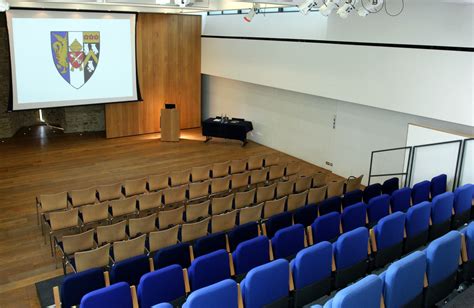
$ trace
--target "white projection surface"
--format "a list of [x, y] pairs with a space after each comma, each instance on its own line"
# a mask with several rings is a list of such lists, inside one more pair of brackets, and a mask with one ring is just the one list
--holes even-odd
[[18, 110], [117, 102], [134, 101], [138, 100], [135, 43], [135, 14], [121, 13], [103, 13], [25, 10], [9, 10], [7, 14], [11, 58], [13, 110]]

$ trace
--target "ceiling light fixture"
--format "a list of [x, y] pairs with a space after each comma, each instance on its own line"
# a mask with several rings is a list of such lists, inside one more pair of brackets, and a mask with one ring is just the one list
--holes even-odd
[[5, 0], [0, 0], [0, 12], [4, 12], [8, 10], [9, 10], [10, 7], [8, 2]]
[[320, 13], [324, 16], [329, 16], [331, 13], [335, 8], [339, 8], [339, 4], [343, 1], [339, 0], [327, 0], [319, 9]]
[[253, 18], [254, 18], [257, 13], [258, 15], [258, 11], [260, 7], [260, 5], [259, 4], [253, 3], [253, 5], [249, 12], [244, 16], [244, 20], [247, 22], [251, 22]]
[[358, 10], [358, 15], [362, 17], [366, 17], [368, 15], [372, 13], [377, 13], [382, 8], [384, 1], [385, 0], [371, 0], [369, 5], [365, 5], [363, 1], [365, 0], [361, 0], [361, 5], [362, 5]]
[[352, 11], [355, 10], [355, 5], [357, 4], [358, 0], [349, 0], [345, 2], [343, 6], [342, 6], [337, 10], [337, 14], [342, 18], [344, 19], [347, 18]]

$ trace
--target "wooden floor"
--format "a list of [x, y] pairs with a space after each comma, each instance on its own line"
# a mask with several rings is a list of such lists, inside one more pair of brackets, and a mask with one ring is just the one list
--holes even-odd
[[[216, 140], [205, 144], [199, 129], [182, 131], [182, 140], [178, 143], [163, 143], [159, 141], [159, 134], [146, 135], [116, 139], [106, 139], [103, 133], [77, 134], [63, 134], [44, 127], [29, 129], [17, 136], [0, 142], [0, 307], [39, 307], [34, 283], [63, 274], [59, 266], [58, 270], [49, 250], [49, 244], [45, 244], [36, 220], [35, 196], [44, 193], [54, 193], [122, 181], [168, 171], [179, 170], [201, 165], [233, 159], [241, 159], [254, 155], [269, 154], [277, 151], [249, 141], [243, 149], [237, 141]], [[302, 174], [324, 169], [305, 163]], [[282, 154], [283, 160], [295, 160], [292, 157]]]

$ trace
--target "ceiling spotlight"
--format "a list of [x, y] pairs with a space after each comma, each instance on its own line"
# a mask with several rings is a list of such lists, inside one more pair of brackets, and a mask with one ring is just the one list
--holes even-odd
[[174, 0], [175, 4], [182, 8], [183, 8], [189, 5], [190, 4], [190, 0], [175, 0], [175, 2]]
[[300, 12], [305, 15], [313, 8], [316, 4], [314, 0], [305, 0], [297, 6]]
[[344, 19], [348, 17], [348, 16], [355, 8], [355, 6], [357, 2], [357, 0], [350, 0], [346, 2], [345, 2], [343, 6], [342, 6], [337, 10], [337, 14], [342, 18]]
[[363, 5], [359, 8], [358, 13], [359, 16], [364, 17], [371, 13], [375, 13], [379, 11], [383, 4], [383, 0], [372, 0], [369, 2], [371, 3], [367, 5], [362, 2], [365, 0], [361, 0], [361, 3]]
[[334, 9], [339, 7], [339, 3], [343, 1], [339, 0], [327, 0], [319, 9], [320, 13], [324, 16], [329, 16]]
[[0, 12], [4, 12], [8, 10], [9, 10], [10, 7], [8, 2], [5, 0], [0, 0]]
[[251, 22], [252, 20], [258, 12], [259, 6], [260, 8], [259, 4], [254, 3], [253, 6], [248, 13], [244, 16], [244, 20], [247, 22]]

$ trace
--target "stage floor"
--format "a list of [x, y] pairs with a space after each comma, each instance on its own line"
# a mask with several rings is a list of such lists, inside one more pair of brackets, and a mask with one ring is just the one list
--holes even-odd
[[[45, 244], [36, 220], [35, 197], [43, 193], [53, 193], [118, 182], [173, 170], [181, 170], [197, 166], [234, 159], [242, 159], [254, 155], [270, 154], [277, 151], [250, 141], [244, 148], [236, 141], [214, 139], [206, 145], [200, 129], [182, 130], [180, 143], [160, 143], [159, 134], [153, 134], [113, 139], [106, 139], [104, 133], [64, 134], [43, 126], [23, 130], [13, 138], [2, 140], [0, 146], [0, 307], [39, 307], [34, 284], [39, 281], [51, 278], [62, 274], [61, 266], [54, 261], [50, 254], [49, 243]], [[305, 163], [302, 174], [324, 169]], [[284, 160], [296, 159], [282, 153]]]

